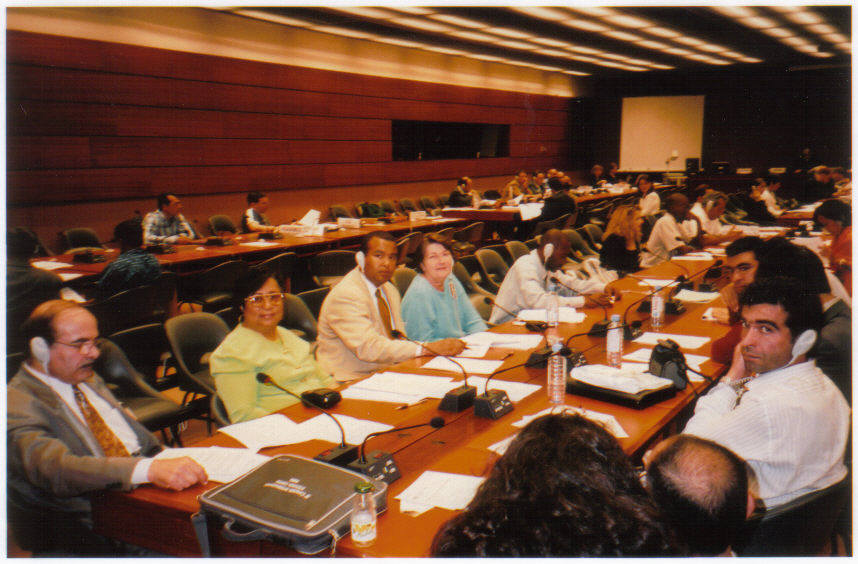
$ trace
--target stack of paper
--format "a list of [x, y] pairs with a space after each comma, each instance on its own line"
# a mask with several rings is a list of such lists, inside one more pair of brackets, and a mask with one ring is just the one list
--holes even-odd
[[696, 252], [688, 253], [684, 255], [673, 257], [672, 261], [673, 260], [692, 260], [696, 261], [709, 260], [713, 260], [714, 256], [710, 253], [703, 251], [698, 251]]
[[45, 260], [43, 261], [35, 261], [30, 264], [34, 267], [45, 270], [54, 270], [62, 268], [72, 268], [75, 266], [73, 264], [57, 261]]
[[[517, 402], [541, 388], [541, 386], [536, 384], [532, 384], [496, 379], [492, 379], [489, 384], [489, 389], [496, 389], [505, 391], [512, 402]], [[469, 385], [475, 386], [481, 395], [484, 391], [487, 378], [476, 376], [469, 376], [468, 381]]]
[[543, 203], [523, 203], [525, 204], [520, 204], [518, 208], [522, 221], [527, 221], [535, 218], [540, 216], [543, 207]]
[[400, 511], [407, 512], [421, 513], [434, 507], [438, 507], [450, 510], [463, 510], [475, 495], [484, 478], [429, 470], [425, 472], [395, 498], [400, 500]]
[[653, 288], [661, 287], [663, 288], [675, 280], [671, 279], [643, 278], [641, 279], [637, 279], [639, 283], [645, 285], [649, 286]]
[[607, 414], [570, 406], [558, 406], [545, 409], [537, 413], [525, 416], [520, 420], [512, 424], [517, 427], [524, 427], [532, 421], [544, 415], [562, 413], [577, 414], [589, 420], [597, 423], [601, 425], [616, 438], [628, 438], [629, 436], [618, 422], [614, 416]]
[[175, 458], [186, 456], [192, 458], [204, 468], [209, 480], [226, 483], [230, 482], [245, 474], [271, 458], [248, 449], [213, 446], [211, 447], [173, 448], [166, 448], [154, 457], [158, 459]]
[[632, 342], [643, 345], [657, 345], [659, 340], [665, 340], [669, 339], [674, 341], [679, 345], [681, 349], [687, 349], [691, 350], [700, 348], [710, 340], [710, 337], [705, 337], [684, 335], [664, 333], [646, 332]]
[[463, 369], [468, 375], [473, 374], [490, 374], [497, 370], [504, 362], [501, 360], [490, 360], [470, 358], [455, 358], [456, 363], [445, 357], [437, 356], [430, 361], [423, 365], [422, 368], [434, 370], [454, 372], [461, 374]]
[[[573, 307], [564, 306], [559, 308], [559, 321], [565, 323], [580, 323], [587, 317], [584, 313], [576, 311]], [[545, 309], [525, 309], [518, 312], [517, 319], [524, 321], [538, 321], [547, 322], [547, 315]]]
[[487, 332], [478, 332], [461, 338], [469, 347], [473, 346], [486, 345], [492, 347], [505, 348], [519, 350], [530, 350], [539, 346], [543, 340], [543, 336], [539, 334], [510, 334]]
[[686, 289], [683, 289], [675, 295], [676, 299], [684, 302], [695, 303], [707, 303], [713, 300], [719, 296], [719, 292], [706, 292], [694, 291]]
[[266, 247], [275, 246], [280, 244], [274, 241], [256, 240], [258, 241], [253, 241], [240, 243], [241, 246], [256, 247]]
[[508, 437], [489, 446], [487, 450], [494, 452], [500, 456], [503, 456], [511, 443], [518, 434], [514, 434]]
[[436, 376], [390, 372], [382, 372], [373, 375], [352, 385], [341, 393], [343, 398], [362, 399], [376, 401], [385, 401], [395, 403], [413, 404], [427, 397], [441, 398], [450, 390], [461, 385], [450, 377]]
[[655, 390], [669, 387], [673, 385], [671, 380], [655, 376], [646, 372], [648, 365], [636, 363], [623, 363], [622, 368], [615, 368], [604, 365], [588, 365], [574, 368], [571, 373], [571, 378], [598, 387], [632, 394], [636, 394], [646, 390]]

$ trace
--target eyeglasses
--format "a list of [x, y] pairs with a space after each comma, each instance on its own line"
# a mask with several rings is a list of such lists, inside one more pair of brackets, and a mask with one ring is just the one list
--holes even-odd
[[285, 293], [269, 293], [265, 294], [258, 294], [250, 296], [244, 300], [253, 306], [261, 306], [264, 304], [276, 305], [281, 304], [285, 296]]
[[58, 341], [54, 341], [54, 343], [77, 349], [82, 354], [86, 349], [93, 350], [91, 349], [100, 350], [106, 339], [98, 336], [98, 338], [86, 340], [80, 340], [69, 343]]

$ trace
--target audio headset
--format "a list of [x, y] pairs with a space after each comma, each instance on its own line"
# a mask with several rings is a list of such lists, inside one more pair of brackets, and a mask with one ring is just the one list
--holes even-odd
[[30, 339], [30, 350], [32, 355], [42, 366], [45, 371], [47, 367], [50, 361], [50, 346], [44, 337], [37, 336]]

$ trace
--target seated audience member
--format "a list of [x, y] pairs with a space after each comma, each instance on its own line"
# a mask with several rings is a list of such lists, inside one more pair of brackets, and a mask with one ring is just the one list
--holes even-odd
[[656, 445], [646, 462], [646, 486], [655, 502], [690, 553], [696, 556], [734, 556], [731, 546], [736, 541], [745, 521], [754, 512], [755, 500], [749, 489], [748, 469], [743, 461], [731, 451], [716, 443], [690, 435], [677, 435], [669, 438]]
[[764, 203], [762, 196], [766, 188], [766, 181], [762, 178], [756, 178], [747, 193], [740, 192], [736, 193], [736, 198], [741, 208], [746, 213], [744, 220], [755, 223], [766, 225], [774, 224], [778, 219], [768, 211], [765, 201]]
[[809, 202], [813, 202], [829, 198], [832, 196], [835, 191], [834, 182], [831, 177], [831, 169], [823, 164], [812, 168], [813, 177], [806, 186], [804, 197], [804, 201]]
[[720, 219], [726, 209], [727, 197], [723, 192], [715, 191], [709, 191], [702, 196], [701, 201], [696, 203], [692, 208], [691, 213], [698, 218], [703, 231], [702, 238], [703, 245], [716, 245], [726, 241], [733, 241], [742, 236], [741, 230], [733, 229], [722, 223]]
[[181, 213], [182, 203], [174, 194], [160, 194], [157, 199], [158, 210], [146, 214], [143, 221], [144, 241], [145, 245], [160, 244], [193, 244], [198, 242], [196, 233]]
[[423, 241], [418, 250], [419, 268], [420, 272], [410, 284], [402, 302], [402, 313], [407, 333], [411, 339], [423, 342], [433, 341], [445, 338], [459, 338], [472, 333], [486, 330], [487, 326], [472, 304], [467, 293], [459, 281], [452, 273], [454, 260], [450, 248], [449, 241], [431, 233]]
[[851, 178], [844, 168], [840, 167], [831, 168], [831, 178], [834, 184], [835, 192], [832, 196], [847, 201], [851, 201]]
[[322, 371], [314, 358], [312, 346], [289, 330], [278, 325], [284, 315], [283, 291], [274, 274], [268, 271], [252, 269], [237, 282], [233, 306], [240, 315], [240, 322], [210, 356], [210, 367], [217, 391], [229, 416], [230, 421], [234, 423], [258, 418], [280, 410], [297, 402], [296, 398], [271, 385], [258, 382], [256, 377], [259, 372], [269, 375], [280, 386], [297, 394], [313, 389], [331, 386], [334, 382], [330, 375]]
[[7, 229], [6, 295], [7, 311], [6, 323], [7, 353], [23, 350], [26, 346], [26, 342], [21, 335], [20, 327], [30, 314], [39, 304], [48, 300], [59, 298], [63, 281], [56, 273], [31, 266], [29, 261], [34, 257], [38, 244], [36, 237], [24, 228]]
[[540, 417], [521, 430], [495, 465], [464, 512], [444, 524], [434, 538], [432, 556], [511, 557], [566, 557], [649, 556], [681, 554], [675, 543], [673, 534], [663, 521], [640, 482], [629, 460], [615, 438], [601, 426], [577, 415], [553, 414]]
[[616, 185], [624, 181], [621, 177], [620, 179], [618, 163], [612, 162], [608, 164], [608, 169], [605, 176], [606, 176], [607, 183]]
[[609, 181], [604, 174], [604, 167], [599, 164], [594, 164], [583, 184], [594, 187], [601, 187]]
[[777, 178], [771, 177], [766, 179], [760, 186], [759, 196], [760, 200], [765, 204], [766, 208], [770, 215], [776, 218], [783, 214], [785, 210], [776, 195], [781, 186], [781, 181]]
[[551, 221], [557, 219], [563, 215], [570, 214], [574, 217], [577, 212], [577, 205], [574, 198], [568, 194], [568, 185], [563, 184], [561, 180], [557, 178], [549, 179], [548, 185], [551, 190], [551, 196], [545, 199], [540, 215], [536, 219], [534, 223], [545, 221]]
[[641, 261], [641, 267], [649, 267], [667, 261], [672, 257], [694, 251], [695, 246], [699, 247], [701, 235], [700, 223], [695, 216], [690, 215], [688, 198], [679, 192], [669, 195], [666, 202], [667, 213], [658, 219], [652, 229]]
[[114, 239], [120, 242], [121, 254], [106, 267], [97, 283], [99, 292], [102, 297], [108, 297], [125, 290], [152, 283], [161, 275], [161, 267], [157, 259], [142, 248], [143, 240], [143, 227], [138, 219], [129, 219], [118, 224], [114, 230]]
[[264, 215], [269, 206], [269, 200], [267, 196], [257, 191], [253, 191], [247, 194], [247, 202], [249, 207], [242, 217], [241, 224], [242, 232], [245, 233], [257, 232], [270, 233], [277, 231], [277, 226], [271, 225], [266, 216]]
[[[508, 271], [499, 290], [490, 318], [490, 323], [497, 324], [513, 319], [504, 309], [515, 314], [524, 309], [542, 309], [546, 307], [549, 292], [556, 291], [559, 297], [560, 306], [581, 307], [590, 307], [610, 304], [610, 296], [604, 293], [605, 283], [595, 279], [582, 280], [564, 273], [560, 270], [567, 260], [571, 247], [569, 240], [560, 230], [550, 229], [543, 234], [538, 248], [519, 258]], [[552, 252], [546, 252], [549, 244]], [[582, 294], [591, 294], [587, 299]], [[557, 282], [550, 279], [555, 278]]]
[[851, 276], [852, 254], [851, 229], [851, 207], [842, 201], [834, 199], [825, 201], [814, 211], [813, 220], [819, 224], [834, 238], [824, 252], [829, 260], [829, 267], [841, 281], [851, 296]]
[[630, 205], [623, 205], [614, 210], [612, 214], [603, 236], [602, 248], [600, 250], [600, 263], [603, 268], [617, 271], [620, 277], [633, 272], [640, 270], [640, 245], [642, 234], [643, 219], [638, 208]]
[[380, 368], [426, 354], [454, 355], [464, 350], [465, 344], [458, 339], [448, 338], [421, 345], [398, 337], [406, 333], [400, 310], [400, 296], [396, 288], [390, 281], [397, 264], [398, 252], [392, 234], [378, 231], [369, 234], [364, 238], [361, 251], [357, 256], [358, 266], [347, 274], [330, 292], [322, 304], [318, 324], [317, 357], [322, 367], [340, 381], [351, 380], [370, 373]]
[[655, 215], [660, 211], [661, 205], [660, 197], [654, 189], [654, 185], [648, 174], [640, 174], [635, 181], [635, 186], [640, 191], [641, 197], [639, 204], [642, 216], [648, 216]]
[[845, 477], [844, 454], [850, 426], [850, 409], [842, 394], [828, 377], [807, 357], [822, 323], [822, 313], [818, 296], [804, 294], [800, 284], [793, 279], [769, 278], [748, 286], [740, 300], [744, 336], [734, 351], [733, 364], [717, 385], [697, 401], [694, 413], [683, 432], [711, 440], [728, 448], [744, 459], [753, 469], [759, 484], [759, 495], [769, 510], [804, 494], [833, 485]]
[[[723, 268], [729, 280], [728, 284], [721, 289], [721, 297], [727, 308], [715, 308], [715, 317], [723, 324], [738, 323], [739, 305], [739, 298], [744, 291], [754, 280], [765, 244], [764, 240], [756, 236], [744, 236], [730, 243], [726, 248]], [[728, 354], [732, 356], [732, 345]]]
[[458, 179], [456, 187], [450, 194], [447, 206], [452, 207], [479, 207], [480, 197], [475, 190], [472, 189], [472, 180], [468, 177], [463, 177]]
[[517, 174], [517, 176], [506, 185], [502, 193], [502, 197], [507, 200], [511, 200], [527, 193], [527, 188], [530, 182], [526, 170], [520, 170]]
[[811, 169], [818, 165], [819, 160], [812, 152], [810, 148], [804, 148], [793, 164], [793, 173], [797, 175], [802, 175], [810, 172]]
[[9, 523], [17, 544], [37, 556], [116, 555], [132, 548], [97, 535], [92, 529], [90, 494], [113, 489], [129, 490], [138, 484], [151, 483], [164, 489], [181, 490], [207, 480], [205, 470], [191, 458], [151, 459], [162, 448], [155, 437], [124, 409], [92, 367], [99, 354], [99, 334], [95, 317], [79, 305], [64, 300], [50, 300], [37, 307], [21, 328], [30, 346], [29, 356], [7, 387], [7, 486]]
[[544, 172], [538, 171], [534, 173], [531, 188], [532, 186], [533, 193], [538, 195], [542, 195], [547, 187], [547, 183], [548, 179]]

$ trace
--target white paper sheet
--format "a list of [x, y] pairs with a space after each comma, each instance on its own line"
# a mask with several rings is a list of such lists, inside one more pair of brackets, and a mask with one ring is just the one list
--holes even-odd
[[503, 456], [511, 443], [518, 434], [514, 434], [508, 437], [489, 446], [487, 449], [501, 456]]
[[[623, 356], [624, 361], [648, 363], [652, 353], [652, 349], [646, 348], [641, 348]], [[701, 370], [701, 365], [710, 358], [700, 355], [696, 355], [688, 353], [684, 353], [684, 357], [688, 366], [693, 369], [699, 371]], [[699, 382], [704, 378], [691, 372], [688, 372], [689, 379], [693, 382]], [[622, 365], [625, 367], [625, 363]]]
[[710, 338], [706, 337], [683, 335], [664, 333], [646, 332], [640, 337], [632, 342], [642, 345], [656, 345], [659, 340], [671, 339], [678, 343], [680, 348], [692, 350], [697, 349], [709, 342]]
[[[574, 307], [563, 306], [559, 308], [559, 321], [565, 323], [580, 323], [586, 319], [586, 314], [576, 311]], [[517, 319], [525, 321], [538, 321], [547, 322], [546, 309], [525, 309], [518, 312]]]
[[707, 303], [715, 299], [719, 296], [719, 292], [706, 292], [694, 291], [686, 289], [683, 289], [675, 295], [676, 300], [692, 303]]
[[439, 356], [436, 356], [430, 361], [423, 365], [422, 368], [433, 370], [438, 370], [451, 372], [455, 372], [460, 375], [463, 367], [467, 375], [476, 374], [490, 374], [497, 370], [504, 362], [501, 360], [490, 360], [459, 357], [455, 359], [462, 367], [462, 368], [447, 358]]
[[488, 332], [478, 332], [461, 338], [469, 347], [472, 345], [488, 345], [492, 347], [513, 349], [518, 350], [530, 350], [539, 346], [542, 342], [544, 338], [541, 334], [509, 334]]
[[409, 396], [442, 398], [449, 390], [461, 385], [450, 377], [390, 372], [381, 372], [373, 375], [352, 385], [351, 388], [357, 388], [389, 392]]
[[258, 454], [249, 449], [213, 446], [211, 447], [172, 448], [167, 448], [155, 456], [156, 459], [178, 458], [184, 456], [192, 458], [204, 468], [210, 480], [225, 483], [231, 482], [270, 459], [270, 457]]
[[73, 273], [59, 272], [61, 273], [57, 273], [61, 279], [61, 280], [66, 281], [72, 280], [80, 277], [84, 274], [80, 273]]
[[321, 216], [321, 212], [315, 209], [311, 209], [297, 222], [301, 225], [306, 226], [314, 226], [318, 224]]
[[589, 420], [600, 424], [609, 432], [617, 438], [628, 438], [629, 436], [619, 423], [614, 416], [590, 410], [565, 405], [563, 406], [557, 406], [545, 409], [537, 413], [525, 416], [521, 419], [512, 425], [516, 427], [524, 427], [533, 420], [544, 415], [556, 413], [561, 413], [578, 414]]
[[[534, 392], [540, 389], [541, 385], [532, 384], [496, 379], [492, 379], [489, 385], [490, 389], [497, 389], [505, 391], [512, 402], [517, 402]], [[485, 388], [485, 383], [487, 379], [479, 376], [469, 376], [468, 381], [469, 385], [475, 386], [481, 395]]]
[[648, 365], [644, 364], [624, 362], [619, 369], [604, 365], [588, 365], [574, 368], [570, 376], [579, 381], [602, 388], [633, 394], [648, 390], [655, 390], [669, 387], [673, 385], [671, 380], [660, 378], [646, 372]]
[[410, 395], [393, 392], [363, 388], [355, 386], [352, 386], [341, 391], [342, 398], [351, 399], [393, 403], [409, 405], [414, 405], [423, 399], [420, 395]]
[[687, 260], [694, 261], [713, 260], [714, 258], [712, 254], [704, 251], [698, 251], [679, 256], [674, 257], [670, 260]]
[[[394, 426], [367, 420], [354, 418], [349, 416], [338, 414], [332, 414], [341, 424], [346, 436], [346, 443], [355, 445], [362, 443], [368, 434], [392, 429]], [[334, 443], [341, 443], [341, 434], [336, 424], [325, 414], [321, 414], [300, 424], [301, 431], [304, 435], [306, 440], [319, 439]]]
[[639, 283], [653, 288], [660, 287], [664, 287], [674, 281], [674, 279], [668, 279], [646, 278], [637, 279]]
[[79, 303], [83, 303], [87, 301], [85, 298], [72, 289], [67, 287], [62, 287], [60, 290], [60, 297], [65, 300], [72, 301]]
[[298, 424], [282, 414], [272, 414], [249, 421], [233, 424], [219, 429], [219, 431], [235, 438], [253, 452], [257, 452], [261, 448], [299, 443], [307, 440], [302, 437]]
[[273, 241], [257, 240], [258, 241], [253, 241], [240, 243], [241, 246], [254, 247], [266, 247], [275, 246], [279, 244], [279, 243]]
[[474, 496], [477, 490], [486, 478], [427, 470], [395, 498], [401, 501], [403, 511], [407, 511], [406, 507], [413, 505], [419, 507], [439, 507], [451, 510], [459, 510], [464, 509]]
[[43, 260], [45, 261], [35, 261], [30, 264], [34, 267], [45, 270], [54, 270], [62, 268], [72, 268], [75, 266], [73, 264], [57, 261]]
[[489, 350], [490, 346], [486, 344], [468, 344], [465, 350], [459, 353], [458, 357], [473, 358], [481, 358], [485, 357]]
[[538, 217], [541, 213], [543, 207], [543, 203], [525, 203], [519, 205], [519, 213], [521, 217], [522, 221], [527, 221], [534, 218]]

